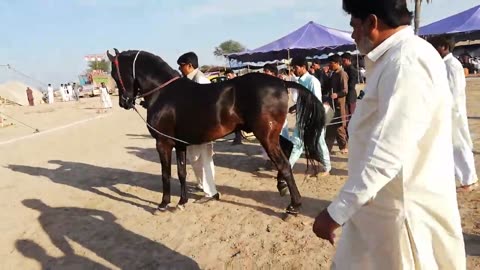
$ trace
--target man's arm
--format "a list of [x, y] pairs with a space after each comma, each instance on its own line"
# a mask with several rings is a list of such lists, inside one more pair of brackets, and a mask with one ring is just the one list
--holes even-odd
[[[378, 99], [377, 103], [378, 111], [375, 115], [380, 118], [371, 138], [366, 152], [359, 162], [364, 162], [363, 166], [357, 166], [358, 169], [350, 170], [348, 180], [338, 195], [328, 208], [328, 213], [335, 222], [341, 225], [347, 221], [364, 205], [371, 199], [386, 185], [397, 176], [402, 168], [404, 160], [408, 160], [408, 154], [413, 152], [419, 140], [423, 136], [430, 124], [432, 114], [429, 109], [430, 96], [434, 93], [433, 84], [433, 79], [429, 74], [427, 70], [417, 63], [406, 63], [397, 65], [388, 67], [380, 79], [378, 87]], [[415, 94], [412, 94], [412, 89], [415, 89]]]
[[348, 93], [348, 76], [346, 72], [345, 71], [341, 71], [343, 72], [340, 72], [340, 88], [338, 92], [337, 93], [337, 98], [341, 98], [346, 96]]

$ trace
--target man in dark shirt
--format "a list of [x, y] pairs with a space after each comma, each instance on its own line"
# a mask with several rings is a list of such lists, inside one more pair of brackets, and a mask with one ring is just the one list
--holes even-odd
[[335, 112], [335, 117], [332, 121], [334, 124], [327, 127], [326, 138], [326, 143], [330, 152], [331, 152], [335, 140], [336, 138], [341, 153], [348, 154], [347, 131], [346, 133], [347, 119], [347, 111], [346, 100], [348, 93], [348, 76], [341, 66], [341, 57], [338, 55], [333, 55], [329, 57], [330, 69], [333, 71], [330, 82], [331, 84], [330, 103]]
[[33, 91], [28, 87], [27, 86], [26, 95], [27, 93], [27, 97], [29, 104], [29, 106], [34, 106], [34, 102]]
[[347, 106], [348, 114], [351, 115], [354, 113], [356, 107], [357, 93], [355, 88], [357, 83], [358, 83], [358, 71], [352, 64], [352, 57], [350, 53], [345, 53], [341, 56], [342, 58], [342, 63], [344, 71], [347, 73], [348, 77], [348, 87], [347, 102], [346, 100]]

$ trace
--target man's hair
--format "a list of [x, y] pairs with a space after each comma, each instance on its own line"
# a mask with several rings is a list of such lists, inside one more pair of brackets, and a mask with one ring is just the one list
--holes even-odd
[[341, 62], [341, 57], [337, 54], [335, 54], [331, 56], [328, 59], [329, 62], [332, 62], [340, 64]]
[[345, 53], [341, 55], [341, 58], [344, 59], [351, 61], [352, 61], [352, 55], [349, 53]]
[[436, 48], [441, 47], [445, 47], [451, 52], [453, 51], [454, 47], [455, 46], [453, 41], [445, 36], [436, 36], [438, 37], [433, 37], [427, 40], [432, 44], [432, 46]]
[[234, 74], [234, 71], [231, 69], [226, 69], [224, 73], [225, 75], [230, 74]]
[[343, 0], [343, 8], [347, 13], [352, 15], [352, 17], [361, 19], [362, 21], [366, 19], [369, 15], [375, 15], [380, 20], [387, 25], [392, 28], [396, 28], [403, 25], [410, 25], [413, 17], [413, 13], [409, 11], [407, 5], [406, 0]]
[[291, 61], [291, 66], [297, 66], [301, 67], [304, 66], [307, 70], [308, 68], [308, 63], [305, 57], [294, 57]]
[[179, 57], [177, 61], [178, 66], [179, 65], [184, 64], [191, 64], [195, 69], [198, 68], [198, 59], [197, 55], [193, 52], [187, 52]]
[[271, 72], [276, 75], [278, 75], [278, 70], [277, 66], [276, 66], [272, 64], [265, 64], [263, 67], [263, 69]]
[[315, 64], [317, 64], [321, 66], [321, 60], [319, 59], [315, 59], [312, 61], [312, 65]]

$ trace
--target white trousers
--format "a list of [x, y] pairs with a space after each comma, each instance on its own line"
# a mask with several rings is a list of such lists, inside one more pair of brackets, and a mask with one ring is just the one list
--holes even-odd
[[192, 145], [187, 147], [187, 156], [191, 164], [198, 184], [203, 190], [207, 197], [211, 197], [217, 194], [215, 183], [215, 172], [213, 158], [213, 143], [206, 143], [208, 144], [196, 145]]
[[456, 118], [454, 118], [453, 129], [453, 139], [455, 176], [459, 180], [461, 185], [464, 186], [472, 185], [478, 181], [475, 165], [473, 150], [473, 144], [471, 139], [469, 130], [467, 117], [464, 115], [460, 115]]
[[49, 104], [53, 104], [54, 102], [54, 95], [53, 91], [49, 91], [48, 94], [48, 102]]
[[104, 108], [111, 108], [113, 107], [110, 95], [105, 91], [104, 93], [102, 90], [101, 97], [102, 103]]

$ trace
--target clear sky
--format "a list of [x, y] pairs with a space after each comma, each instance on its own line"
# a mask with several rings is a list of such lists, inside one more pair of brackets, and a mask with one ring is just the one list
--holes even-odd
[[[311, 20], [327, 26], [349, 31], [349, 17], [341, 10], [341, 0], [184, 0], [0, 0], [0, 17], [2, 21], [0, 28], [0, 64], [10, 64], [17, 69], [34, 77], [43, 82], [56, 84], [77, 79], [78, 74], [88, 68], [83, 56], [88, 54], [103, 53], [107, 50], [115, 47], [120, 50], [135, 49], [147, 50], [162, 57], [175, 68], [178, 56], [187, 51], [195, 51], [199, 56], [201, 64], [221, 64], [222, 60], [213, 56], [214, 47], [226, 40], [231, 39], [239, 41], [251, 50], [272, 41], [300, 27]], [[422, 24], [426, 24], [467, 9], [480, 4], [480, 0], [434, 0], [432, 4], [424, 5]], [[8, 79], [6, 68], [0, 68], [0, 81]]]

